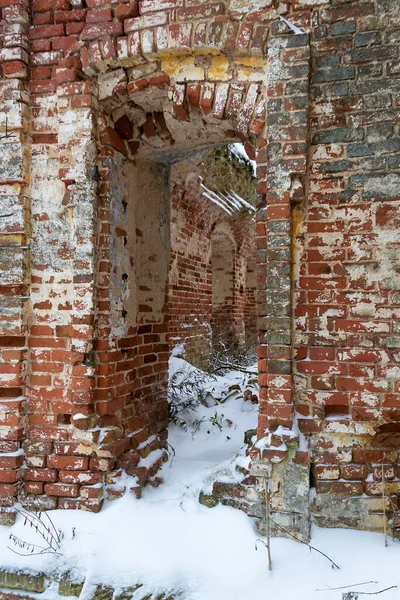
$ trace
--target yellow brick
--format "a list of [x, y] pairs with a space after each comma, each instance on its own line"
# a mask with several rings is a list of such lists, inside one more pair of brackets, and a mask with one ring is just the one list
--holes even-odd
[[245, 57], [237, 58], [235, 60], [235, 64], [238, 65], [243, 65], [241, 66], [246, 67], [266, 69], [267, 63], [267, 62], [263, 57], [255, 56], [249, 56]]
[[267, 62], [264, 58], [256, 56], [248, 56], [248, 57], [235, 58], [235, 65], [238, 67], [237, 72], [237, 77], [239, 81], [246, 81], [251, 82], [264, 81], [266, 76], [267, 70]]
[[24, 245], [25, 241], [25, 238], [23, 234], [0, 234], [0, 246], [3, 245], [10, 245], [15, 244], [16, 248], [19, 245]]
[[256, 82], [260, 82], [265, 81], [266, 76], [266, 72], [259, 70], [254, 70], [250, 68], [239, 68], [237, 74], [237, 78], [239, 81]]
[[226, 81], [231, 79], [231, 74], [228, 72], [229, 68], [229, 62], [225, 55], [220, 55], [212, 58], [211, 61], [211, 65], [208, 71], [208, 79], [211, 81]]
[[196, 56], [185, 56], [170, 56], [163, 59], [161, 63], [161, 70], [163, 71], [178, 82], [191, 81], [199, 81], [204, 80], [204, 68], [195, 65]]

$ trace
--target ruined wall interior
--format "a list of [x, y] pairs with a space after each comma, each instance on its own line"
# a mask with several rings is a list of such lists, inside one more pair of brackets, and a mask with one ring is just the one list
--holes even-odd
[[[100, 246], [99, 279], [95, 288], [101, 295], [95, 320], [97, 327], [94, 361], [100, 365], [97, 371], [96, 413], [100, 418], [97, 424], [106, 431], [112, 461], [107, 470], [114, 467], [123, 468], [138, 477], [138, 483], [143, 484], [147, 477], [157, 471], [163, 459], [161, 448], [167, 436], [168, 414], [166, 399], [168, 368], [167, 316], [166, 312], [169, 257], [169, 175], [165, 166], [140, 160], [134, 165], [117, 154], [113, 160], [104, 158], [99, 176], [107, 180], [105, 203], [109, 209], [106, 228], [111, 237], [106, 255]], [[151, 451], [155, 459], [153, 467], [148, 473], [140, 463]]]
[[201, 195], [199, 175], [196, 171], [197, 164], [193, 165], [191, 161], [183, 161], [173, 166], [171, 181], [172, 185], [171, 206], [171, 255], [169, 285], [169, 301], [168, 310], [170, 317], [169, 327], [171, 351], [177, 352], [197, 367], [206, 367], [210, 360], [211, 348], [210, 321], [211, 317], [209, 300], [212, 285], [209, 267], [209, 242], [207, 232], [209, 220], [210, 203], [204, 201]]
[[[126, 2], [50, 0], [3, 0], [1, 4], [0, 55], [1, 332], [0, 499], [5, 510], [18, 495], [32, 506], [100, 509], [105, 475], [122, 466], [138, 476], [138, 485], [153, 475], [163, 459], [166, 425], [167, 324], [164, 309], [169, 257], [168, 165], [209, 146], [240, 140], [255, 154], [260, 202], [256, 214], [260, 405], [257, 445], [252, 450], [254, 477], [270, 479], [274, 520], [307, 538], [311, 511], [319, 525], [378, 529], [393, 516], [396, 528], [399, 493], [400, 384], [399, 357], [399, 53], [400, 7], [390, 0], [324, 0], [199, 2], [192, 0]], [[298, 33], [279, 19], [280, 14], [304, 33]], [[262, 499], [251, 512], [263, 517]], [[388, 503], [382, 511], [383, 484]]]
[[[237, 202], [224, 205], [224, 200], [203, 184], [206, 168], [205, 156], [201, 154], [173, 165], [171, 176], [171, 250], [168, 305], [170, 344], [172, 350], [196, 366], [207, 367], [210, 362], [212, 349], [221, 335], [227, 345], [240, 340], [244, 345], [244, 336], [231, 338], [237, 324], [243, 330], [245, 325], [246, 313], [254, 312], [253, 294], [249, 291], [249, 305], [246, 304], [245, 288], [241, 282], [246, 276], [246, 267], [249, 262], [255, 263], [255, 235], [254, 208]], [[216, 240], [221, 227], [230, 237], [230, 252], [228, 256], [222, 255], [222, 265], [217, 266], [218, 256], [225, 249]], [[232, 177], [241, 170], [243, 179], [252, 178], [247, 169], [233, 153], [227, 150], [228, 160], [232, 161]], [[221, 269], [228, 272], [230, 284], [227, 294], [223, 294]], [[224, 312], [218, 306], [224, 303], [226, 295], [230, 295], [228, 319], [224, 319]], [[256, 323], [247, 321], [248, 327], [252, 326], [253, 348], [256, 346]], [[218, 177], [218, 165], [214, 165], [217, 173], [212, 173], [212, 177]], [[228, 268], [224, 261], [230, 259], [231, 264]], [[216, 150], [212, 149], [207, 153], [214, 155]], [[242, 285], [242, 294], [238, 292]]]
[[211, 243], [212, 285], [212, 326], [213, 336], [217, 345], [233, 346], [237, 342], [243, 341], [242, 338], [243, 331], [236, 327], [235, 310], [235, 286], [236, 282], [235, 273], [235, 267], [237, 255], [237, 250], [235, 240], [226, 229], [222, 226], [215, 229], [212, 234]]
[[249, 350], [257, 346], [258, 339], [257, 332], [257, 306], [256, 304], [257, 300], [256, 296], [257, 292], [256, 260], [249, 259], [246, 264], [244, 294], [244, 317], [245, 339], [246, 348]]

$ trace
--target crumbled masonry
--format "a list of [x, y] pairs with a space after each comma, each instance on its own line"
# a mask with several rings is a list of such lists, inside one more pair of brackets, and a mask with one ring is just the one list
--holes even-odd
[[[67, 597], [79, 597], [84, 587], [84, 582], [79, 582], [72, 580], [69, 572], [57, 578], [48, 578], [43, 573], [33, 574], [27, 574], [17, 571], [0, 571], [0, 586], [6, 589], [6, 592], [0, 591], [2, 600], [18, 600], [21, 596], [21, 592], [28, 592], [22, 597], [26, 600], [33, 600], [40, 597], [45, 592], [47, 587], [51, 585], [56, 586], [59, 598]], [[135, 600], [178, 600], [179, 594], [167, 592], [163, 593], [148, 594], [145, 592], [140, 593], [141, 583], [129, 588], [114, 590], [112, 587], [100, 585], [97, 586], [92, 596], [93, 600], [112, 600], [114, 597], [120, 600], [130, 600], [134, 597]], [[34, 596], [29, 596], [30, 592], [34, 592]]]
[[[174, 165], [171, 170], [171, 240], [168, 291], [169, 330], [171, 351], [182, 346], [184, 355], [189, 362], [201, 368], [207, 366], [210, 362], [212, 347], [222, 343], [227, 349], [238, 346], [250, 349], [255, 348], [257, 343], [256, 296], [256, 259], [254, 209], [238, 202], [227, 212], [222, 203], [216, 204], [204, 190], [203, 180], [208, 176], [206, 165], [212, 164], [214, 178], [220, 171], [218, 161], [213, 161], [212, 157], [200, 155]], [[231, 164], [235, 172], [245, 169], [234, 157]], [[243, 178], [249, 180], [249, 188], [254, 178], [245, 171]]]
[[[189, 358], [206, 360], [212, 339], [203, 332], [251, 345], [257, 329], [260, 395], [257, 442], [252, 448], [248, 496], [262, 519], [264, 479], [269, 481], [275, 523], [307, 539], [312, 516], [319, 526], [382, 530], [385, 520], [396, 533], [400, 526], [400, 234], [400, 68], [400, 6], [397, 0], [228, 0], [220, 1], [180, 0], [0, 0], [0, 485], [1, 523], [12, 522], [15, 499], [32, 509], [101, 509], [107, 488], [122, 469], [137, 477], [136, 493], [155, 476], [166, 457], [168, 424], [167, 380], [170, 349], [185, 341]], [[240, 141], [256, 165], [258, 206], [255, 215], [222, 217], [217, 206], [199, 192], [200, 159], [211, 149]], [[186, 257], [170, 239], [184, 233]], [[212, 286], [212, 266], [220, 276]], [[249, 233], [251, 222], [255, 228], [255, 245]]]

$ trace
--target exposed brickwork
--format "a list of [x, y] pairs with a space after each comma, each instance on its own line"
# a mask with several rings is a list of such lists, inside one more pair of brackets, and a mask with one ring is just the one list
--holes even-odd
[[[275, 510], [285, 523], [307, 535], [310, 469], [317, 492], [313, 509], [320, 524], [380, 528], [383, 516], [376, 514], [382, 464], [389, 494], [397, 503], [399, 428], [399, 290], [398, 257], [399, 152], [398, 47], [400, 20], [398, 3], [385, 0], [267, 2], [261, 10], [231, 10], [231, 2], [87, 2], [34, 0], [30, 16], [24, 2], [1, 2], [0, 59], [1, 135], [5, 135], [5, 117], [11, 137], [1, 138], [0, 187], [1, 217], [1, 359], [2, 405], [0, 451], [18, 453], [22, 441], [26, 457], [25, 492], [40, 505], [99, 509], [102, 502], [90, 486], [116, 467], [129, 467], [143, 483], [160, 464], [166, 435], [167, 301], [169, 199], [168, 163], [185, 158], [189, 151], [241, 139], [257, 158], [258, 189], [263, 198], [256, 214], [260, 395], [259, 438], [265, 441], [253, 452], [254, 468], [269, 473]], [[2, 457], [0, 497], [6, 506], [17, 493], [23, 471], [19, 455]], [[306, 33], [297, 36], [278, 18], [280, 13]], [[151, 450], [155, 461], [148, 474], [140, 462]]]
[[245, 339], [246, 348], [251, 349], [257, 345], [258, 336], [257, 335], [257, 289], [256, 258], [248, 260], [246, 266], [244, 292], [244, 299], [243, 297], [244, 307], [243, 309], [244, 313]]
[[[304, 245], [299, 266], [299, 290], [296, 300], [297, 333], [296, 342], [298, 383], [296, 396], [300, 429], [310, 436], [310, 463], [315, 466], [318, 497], [315, 509], [317, 518], [324, 522], [331, 511], [328, 496], [357, 495], [367, 494], [365, 505], [371, 504], [370, 513], [374, 512], [373, 497], [382, 492], [369, 478], [382, 481], [381, 463], [386, 463], [387, 475], [398, 461], [399, 435], [399, 371], [397, 347], [399, 279], [395, 256], [398, 252], [399, 188], [398, 78], [394, 75], [398, 61], [398, 45], [395, 41], [400, 23], [398, 8], [393, 3], [365, 3], [323, 8], [313, 30], [313, 56], [314, 68], [311, 79], [312, 106], [310, 116], [310, 160], [307, 222], [303, 223]], [[318, 465], [325, 463], [340, 470], [340, 481], [326, 480], [326, 471]], [[343, 516], [349, 526], [357, 526], [359, 517], [348, 509]], [[376, 526], [377, 518], [365, 516], [364, 526]], [[398, 491], [395, 483], [387, 493], [393, 493], [396, 505]], [[336, 433], [340, 431], [343, 436], [338, 444]], [[333, 514], [332, 521], [338, 522], [337, 515]]]
[[[376, 497], [382, 494], [382, 485], [370, 480], [382, 481], [382, 463], [390, 476], [398, 459], [398, 409], [399, 401], [396, 330], [398, 278], [395, 265], [398, 237], [395, 231], [398, 214], [398, 137], [397, 82], [392, 73], [399, 52], [394, 39], [400, 22], [397, 8], [384, 3], [354, 2], [341, 6], [326, 6], [314, 12], [311, 30], [312, 67], [309, 92], [309, 148], [307, 178], [299, 176], [296, 207], [292, 214], [292, 287], [294, 291], [294, 381], [282, 365], [278, 391], [269, 390], [280, 404], [267, 403], [268, 422], [291, 428], [292, 408], [286, 387], [291, 387], [299, 430], [309, 445], [309, 453], [296, 451], [293, 464], [300, 465], [296, 473], [289, 473], [278, 466], [273, 469], [272, 481], [287, 480], [287, 491], [296, 480], [307, 494], [307, 470], [311, 468], [317, 494], [313, 510], [320, 525], [382, 528], [382, 506], [378, 507]], [[288, 454], [272, 447], [283, 442], [290, 448], [294, 439], [285, 433], [262, 454], [278, 462]], [[285, 491], [276, 510], [296, 514], [296, 509]], [[389, 516], [398, 502], [398, 491], [395, 483], [386, 487], [386, 494], [393, 494]], [[299, 110], [308, 103], [299, 96], [292, 108]], [[279, 366], [275, 363], [269, 377]], [[343, 496], [350, 499], [343, 505]]]
[[28, 2], [10, 2], [1, 3], [1, 36], [2, 42], [0, 50], [1, 71], [0, 88], [0, 240], [0, 431], [0, 506], [9, 507], [20, 488], [21, 468], [23, 463], [22, 442], [25, 436], [25, 420], [26, 398], [25, 393], [27, 346], [27, 301], [29, 297], [29, 199], [27, 193], [29, 182], [28, 156], [26, 151], [29, 111], [29, 99], [26, 81], [28, 58], [26, 32], [28, 24]]
[[[205, 175], [201, 158], [192, 158], [173, 167], [171, 175], [172, 196], [171, 213], [171, 247], [168, 306], [170, 341], [171, 349], [180, 344], [184, 344], [184, 356], [198, 366], [205, 366], [209, 363], [211, 349], [219, 340], [228, 345], [234, 343], [245, 344], [245, 326], [247, 325], [248, 342], [256, 345], [255, 309], [254, 280], [248, 288], [246, 279], [247, 267], [255, 269], [255, 228], [252, 210], [244, 207], [238, 209], [231, 215], [204, 195], [200, 182]], [[222, 268], [230, 269], [228, 276], [231, 284], [228, 298], [220, 296], [223, 292], [222, 275], [216, 262], [215, 252], [222, 257]], [[220, 240], [228, 240], [228, 256], [223, 251], [225, 246]], [[226, 267], [230, 255], [232, 265]]]
[[[214, 222], [220, 218], [222, 211], [206, 199], [202, 199], [199, 179], [195, 176], [193, 182], [188, 182], [187, 172], [181, 173], [183, 165], [179, 164], [173, 167], [172, 177], [171, 216], [171, 247], [168, 308], [170, 319], [169, 327], [171, 349], [184, 343], [184, 356], [195, 365], [203, 367], [209, 363], [212, 344], [211, 320], [212, 316], [212, 280], [210, 248], [211, 240], [211, 228]], [[188, 161], [188, 173], [197, 166]]]

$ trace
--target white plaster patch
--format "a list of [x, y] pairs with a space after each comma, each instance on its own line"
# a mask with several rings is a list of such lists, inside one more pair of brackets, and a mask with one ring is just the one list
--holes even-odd
[[114, 90], [119, 84], [127, 81], [126, 75], [124, 69], [119, 69], [103, 74], [99, 74], [98, 78], [99, 88], [99, 99], [100, 101], [112, 98]]

